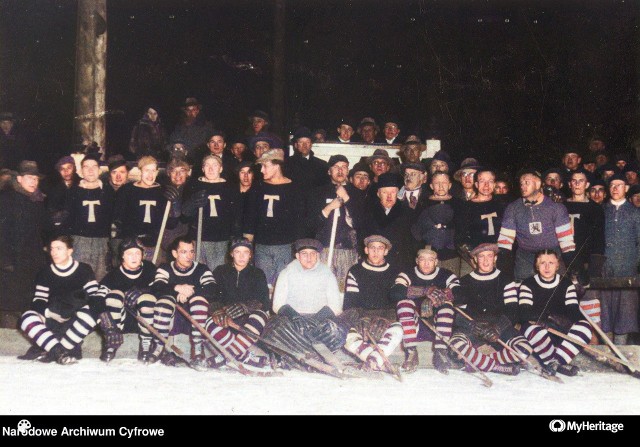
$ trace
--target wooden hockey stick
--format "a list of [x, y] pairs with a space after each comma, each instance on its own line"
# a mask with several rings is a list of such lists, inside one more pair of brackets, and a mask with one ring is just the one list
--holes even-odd
[[440, 339], [451, 349], [462, 358], [462, 360], [476, 372], [480, 375], [476, 376], [482, 380], [484, 386], [491, 387], [493, 383], [480, 369], [468, 360], [465, 356], [437, 331], [437, 329], [425, 318], [421, 318], [424, 324]]
[[332, 265], [336, 234], [337, 232], [338, 214], [339, 208], [334, 210], [334, 213], [330, 238], [330, 242], [327, 260], [327, 264], [331, 270]]
[[140, 316], [129, 308], [125, 306], [125, 309], [141, 324], [154, 336], [163, 343], [165, 347], [170, 349], [179, 356], [181, 357], [185, 354], [180, 348], [169, 342], [169, 340], [161, 335], [155, 328]]
[[375, 349], [381, 357], [385, 366], [394, 378], [400, 382], [402, 382], [403, 378], [400, 372], [390, 361], [384, 352], [377, 343], [376, 341], [367, 329], [364, 329], [365, 335]]
[[202, 237], [203, 215], [203, 207], [200, 207], [198, 213], [197, 233], [196, 250], [196, 261], [200, 263], [201, 249]]
[[155, 249], [154, 254], [151, 262], [155, 265], [161, 248], [161, 245], [165, 229], [169, 215], [170, 210], [171, 206], [171, 202], [167, 201], [164, 214]]
[[[534, 364], [531, 359], [522, 357], [521, 353], [516, 350], [504, 342], [500, 339], [498, 339], [497, 342], [520, 360], [520, 362], [524, 364], [528, 364], [537, 374], [546, 379], [559, 383], [564, 383], [560, 378], [556, 376], [552, 376], [545, 374], [541, 368]], [[459, 312], [463, 317], [470, 321], [475, 321], [468, 314], [458, 307], [454, 306], [455, 310]], [[529, 369], [525, 367], [525, 370], [529, 370]]]

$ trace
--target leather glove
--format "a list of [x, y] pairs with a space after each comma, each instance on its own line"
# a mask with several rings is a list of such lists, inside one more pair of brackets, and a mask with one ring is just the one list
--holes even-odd
[[99, 315], [100, 322], [99, 324], [104, 334], [105, 338], [106, 347], [114, 350], [119, 348], [123, 344], [124, 340], [123, 335], [119, 328], [115, 324], [110, 316], [109, 312], [104, 312]]

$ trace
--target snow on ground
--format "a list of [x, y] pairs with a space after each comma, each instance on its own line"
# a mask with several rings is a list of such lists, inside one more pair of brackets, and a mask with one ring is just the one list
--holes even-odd
[[65, 366], [20, 361], [12, 357], [0, 356], [0, 414], [10, 415], [27, 414], [497, 414], [570, 414], [593, 415], [640, 414], [640, 382], [630, 376], [618, 373], [586, 373], [574, 378], [563, 378], [565, 384], [556, 384], [524, 371], [517, 377], [488, 374], [494, 383], [490, 389], [482, 386], [481, 381], [470, 374], [454, 371], [445, 376], [432, 369], [423, 369], [412, 375], [405, 375], [402, 384], [387, 376], [383, 380], [361, 379], [340, 380], [319, 374], [285, 370], [284, 376], [267, 378], [247, 377], [226, 370], [199, 372], [186, 368], [170, 368], [159, 364], [146, 366], [133, 359], [116, 359], [108, 366], [96, 359], [85, 359], [76, 365]]

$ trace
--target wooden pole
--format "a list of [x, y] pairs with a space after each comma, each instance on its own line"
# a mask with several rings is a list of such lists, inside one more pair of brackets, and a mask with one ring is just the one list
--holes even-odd
[[77, 149], [94, 141], [104, 150], [106, 141], [106, 125], [105, 121], [106, 101], [106, 67], [107, 45], [107, 17], [106, 0], [78, 0], [77, 21], [76, 50], [75, 107], [74, 132], [74, 143]]

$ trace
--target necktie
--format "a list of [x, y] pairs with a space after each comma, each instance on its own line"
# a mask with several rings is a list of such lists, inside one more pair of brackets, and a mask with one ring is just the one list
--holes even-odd
[[410, 208], [415, 209], [415, 208], [417, 204], [417, 199], [416, 195], [412, 194], [411, 194], [410, 198], [409, 203]]

